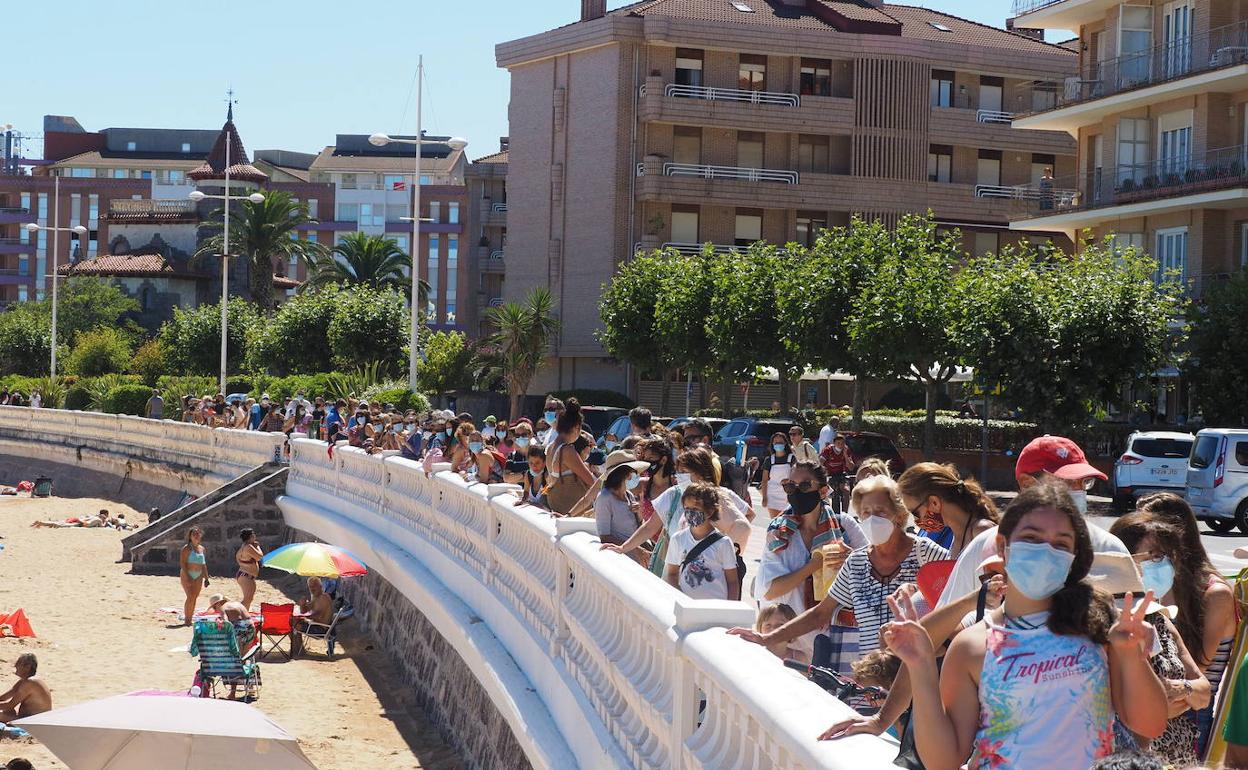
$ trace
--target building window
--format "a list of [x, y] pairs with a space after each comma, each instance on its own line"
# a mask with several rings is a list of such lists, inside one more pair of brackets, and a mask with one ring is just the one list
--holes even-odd
[[20, 255], [18, 261], [18, 271], [20, 276], [29, 276], [29, 258], [25, 255]]
[[46, 256], [47, 248], [47, 238], [48, 234], [46, 230], [39, 230], [37, 233], [37, 239], [36, 244], [37, 254], [41, 259]]
[[1160, 229], [1156, 231], [1156, 249], [1154, 253], [1158, 263], [1157, 280], [1174, 280], [1181, 281], [1187, 279], [1187, 227]]
[[830, 141], [828, 136], [804, 135], [799, 135], [798, 152], [798, 172], [830, 173]]
[[459, 210], [460, 204], [456, 201], [448, 202], [448, 223], [455, 224], [459, 224]]
[[1149, 120], [1145, 118], [1123, 118], [1118, 121], [1117, 150], [1117, 184], [1129, 179], [1139, 184], [1148, 173]]
[[309, 199], [306, 203], [307, 209], [307, 213], [310, 218], [318, 218], [318, 213], [319, 203], [318, 199]]
[[33, 213], [31, 210], [31, 202], [32, 198], [30, 193], [21, 193], [20, 198], [20, 207], [28, 213]]
[[49, 212], [48, 201], [48, 193], [38, 193], [38, 210], [37, 214], [38, 220], [38, 224], [43, 225], [47, 224], [48, 212]]
[[88, 240], [88, 249], [87, 256], [91, 258], [96, 256], [98, 251], [98, 233], [95, 231], [91, 231]]
[[340, 221], [351, 222], [357, 222], [359, 219], [359, 204], [351, 203], [338, 203], [337, 219]]
[[951, 181], [952, 147], [944, 145], [931, 145], [929, 149], [928, 162], [928, 178], [930, 182], [948, 183]]
[[998, 150], [985, 150], [978, 150], [976, 185], [993, 186], [1001, 186], [1001, 168], [1003, 153]]
[[1192, 110], [1181, 110], [1160, 115], [1157, 120], [1158, 135], [1157, 154], [1161, 174], [1184, 174], [1190, 163], [1193, 114]]
[[446, 324], [455, 324], [458, 262], [458, 236], [450, 233], [447, 238], [448, 243], [447, 256], [447, 274], [445, 299], [446, 315]]
[[128, 141], [126, 147], [127, 151], [133, 152], [137, 150], [137, 143], [134, 141]]
[[831, 96], [831, 60], [802, 58], [800, 68], [800, 95]]
[[138, 178], [146, 180], [151, 180], [153, 177], [153, 172], [150, 170], [142, 170], [137, 172]]
[[73, 193], [70, 197], [69, 206], [70, 210], [69, 227], [75, 227], [81, 224], [81, 194]]
[[385, 204], [361, 203], [359, 206], [359, 211], [358, 220], [359, 224], [367, 226], [381, 226], [385, 224]]
[[181, 145], [181, 153], [191, 153], [191, 144], [188, 142], [182, 142]]
[[128, 170], [124, 169], [114, 169], [112, 174], [113, 178], [117, 178], [122, 179], [129, 178], [129, 174]]
[[997, 253], [999, 246], [999, 235], [995, 232], [973, 232], [973, 255], [977, 257]]
[[699, 208], [695, 206], [683, 206], [673, 205], [671, 215], [671, 232], [670, 241], [674, 243], [693, 245], [701, 243], [699, 228]]
[[701, 144], [702, 130], [696, 127], [676, 126], [673, 130], [673, 162], [680, 164], [697, 165], [701, 163]]
[[1033, 153], [1031, 157], [1031, 184], [1038, 184], [1044, 176], [1046, 171], [1052, 171], [1055, 167], [1055, 156], [1051, 154]]
[[426, 307], [427, 322], [436, 324], [437, 318], [438, 279], [440, 270], [440, 255], [439, 251], [440, 239], [437, 234], [431, 234], [428, 239], [427, 280], [429, 286], [428, 301]]
[[978, 109], [999, 112], [1003, 110], [1003, 99], [1004, 81], [1002, 77], [988, 76], [980, 76], [979, 102]]
[[29, 299], [28, 288], [25, 284], [21, 284], [18, 288], [18, 300], [23, 303]]
[[93, 228], [97, 226], [99, 213], [99, 194], [90, 194], [88, 197], [88, 226]]
[[441, 205], [439, 201], [434, 200], [429, 202], [428, 217], [433, 223], [441, 223]]
[[357, 178], [356, 174], [350, 173], [343, 173], [341, 176], [341, 184], [344, 189], [356, 189], [357, 183]]
[[740, 131], [737, 135], [737, 165], [741, 168], [747, 168], [760, 169], [764, 167], [764, 133]]
[[[96, 177], [96, 170], [92, 168], [71, 168], [68, 175], [72, 178], [92, 178]], [[66, 174], [60, 174], [63, 176]]]
[[813, 247], [821, 230], [827, 229], [827, 221], [826, 214], [819, 212], [805, 212], [799, 211], [796, 220], [796, 242], [807, 247]]
[[20, 227], [19, 230], [19, 241], [24, 244], [29, 243], [30, 231], [24, 227]]
[[741, 54], [739, 60], [739, 88], [752, 91], [766, 91], [766, 56], [761, 55]]
[[1120, 253], [1129, 248], [1133, 248], [1140, 252], [1144, 251], [1145, 239], [1144, 233], [1138, 232], [1136, 233], [1117, 233], [1112, 235], [1110, 241], [1110, 248], [1115, 253]]
[[431, 178], [427, 175], [420, 175], [419, 185], [425, 186], [431, 184]]
[[170, 184], [179, 184], [183, 182], [185, 178], [183, 170], [170, 170], [168, 173], [168, 180]]
[[761, 210], [751, 209], [737, 209], [735, 217], [735, 245], [741, 247], [747, 247], [761, 239], [762, 214]]
[[703, 82], [703, 50], [679, 48], [676, 50], [675, 81], [677, 85], [700, 87]]
[[[408, 236], [404, 235], [396, 235], [392, 237], [398, 249], [407, 254], [408, 252]], [[405, 274], [411, 275], [409, 274], [405, 268]]]
[[950, 71], [938, 70], [933, 69], [931, 74], [930, 89], [931, 107], [953, 107], [954, 73]]

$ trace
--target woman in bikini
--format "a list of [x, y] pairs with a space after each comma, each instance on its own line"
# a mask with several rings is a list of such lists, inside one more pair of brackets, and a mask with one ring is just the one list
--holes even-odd
[[239, 534], [242, 544], [236, 553], [236, 560], [238, 567], [235, 578], [240, 588], [242, 605], [249, 611], [251, 603], [256, 591], [256, 583], [259, 573], [260, 562], [264, 554], [259, 544], [258, 538], [252, 528], [245, 528]]
[[197, 600], [201, 590], [209, 585], [205, 556], [202, 544], [202, 532], [198, 526], [194, 526], [188, 531], [186, 543], [181, 549], [180, 560], [180, 581], [185, 594], [184, 610], [183, 614], [184, 625], [192, 625]]

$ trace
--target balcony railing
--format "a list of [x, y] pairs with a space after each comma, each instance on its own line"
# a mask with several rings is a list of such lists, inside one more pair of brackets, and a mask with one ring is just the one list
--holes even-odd
[[[745, 89], [684, 85], [669, 83], [664, 86], [664, 96], [671, 98], [683, 98], [793, 107], [800, 107], [800, 96], [794, 93], [750, 90]], [[640, 86], [640, 96], [644, 98], [647, 92], [646, 85]]]
[[491, 210], [495, 213], [506, 213], [508, 210], [508, 204], [505, 202], [497, 202], [492, 204]]
[[[662, 167], [663, 176], [686, 177], [693, 177], [705, 179], [724, 179], [757, 182], [771, 182], [789, 184], [796, 184], [800, 181], [798, 172], [781, 170], [722, 166], [702, 164], [693, 164], [665, 162]], [[639, 164], [638, 171], [640, 175], [644, 175], [644, 166]]]
[[980, 123], [988, 123], [1009, 124], [1014, 117], [1014, 113], [995, 110], [978, 109], [976, 113], [976, 120]]
[[1061, 84], [1027, 83], [1020, 87], [1033, 91], [1039, 88], [1047, 88], [1053, 91], [1049, 104], [1033, 109], [1034, 112], [1068, 106], [1148, 86], [1179, 79], [1200, 73], [1248, 63], [1248, 19], [1235, 23], [1103, 61], [1086, 63], [1079, 75], [1068, 78]]
[[1074, 189], [1061, 189], [1038, 185], [1022, 185], [1012, 186], [977, 184], [974, 191], [977, 198], [994, 198], [1024, 200], [1070, 200], [1078, 196], [1078, 191]]
[[0, 268], [0, 276], [30, 276], [29, 266], [25, 267], [13, 268]]
[[[670, 249], [682, 254], [693, 255], [701, 254], [706, 244], [697, 243], [665, 242], [656, 247], [660, 249]], [[741, 250], [739, 246], [728, 244], [711, 244], [712, 253], [723, 254]], [[633, 252], [637, 253], [645, 250], [643, 244], [639, 242], [634, 244]]]
[[29, 209], [24, 207], [0, 207], [0, 214], [20, 215], [29, 214]]
[[1013, 0], [1012, 7], [1012, 15], [1016, 17], [1028, 13], [1029, 13], [1065, 0]]
[[196, 201], [187, 200], [115, 199], [110, 202], [109, 214], [136, 215], [190, 215], [196, 212]]
[[[1038, 214], [1095, 209], [1184, 196], [1248, 186], [1248, 145], [1239, 145], [1210, 151], [1201, 155], [1165, 159], [1142, 164], [1097, 170], [1080, 176], [1053, 180], [1052, 190], [1043, 185], [1029, 185], [1023, 199], [1039, 206]], [[1037, 216], [1034, 204], [1025, 217]], [[1078, 190], [1072, 195], [1067, 195], [1067, 188]]]

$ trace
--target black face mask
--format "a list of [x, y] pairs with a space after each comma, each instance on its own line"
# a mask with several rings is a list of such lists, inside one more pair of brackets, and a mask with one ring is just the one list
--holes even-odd
[[818, 505], [822, 498], [818, 490], [813, 490], [804, 492], [796, 490], [787, 494], [787, 501], [795, 513], [800, 515], [808, 513]]

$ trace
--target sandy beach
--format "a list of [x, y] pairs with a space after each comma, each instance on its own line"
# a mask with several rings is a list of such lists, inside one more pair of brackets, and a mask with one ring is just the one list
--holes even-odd
[[[190, 687], [198, 662], [183, 650], [192, 636], [174, 615], [159, 613], [160, 608], [182, 606], [183, 596], [177, 577], [129, 575], [129, 563], [118, 563], [122, 533], [111, 529], [31, 529], [32, 520], [90, 516], [103, 507], [140, 523], [147, 518], [126, 507], [103, 500], [0, 498], [0, 613], [24, 608], [37, 639], [0, 638], [0, 693], [14, 682], [13, 663], [23, 651], [38, 655], [40, 676], [50, 685], [57, 706], [143, 689], [184, 690]], [[323, 660], [323, 646], [313, 642], [311, 656], [288, 662], [273, 654], [262, 664], [263, 688], [255, 705], [297, 737], [306, 755], [322, 770], [345, 768], [458, 768], [460, 763], [403, 693], [387, 684], [396, 680], [384, 654], [372, 648], [368, 637], [355, 623], [347, 622], [334, 661]], [[0, 762], [23, 755], [39, 770], [66, 767], [34, 740], [0, 740]], [[253, 610], [262, 601], [284, 601], [303, 592], [301, 577], [285, 576], [260, 582]], [[201, 608], [215, 591], [237, 598], [239, 589], [231, 576], [214, 576], [200, 599]]]

